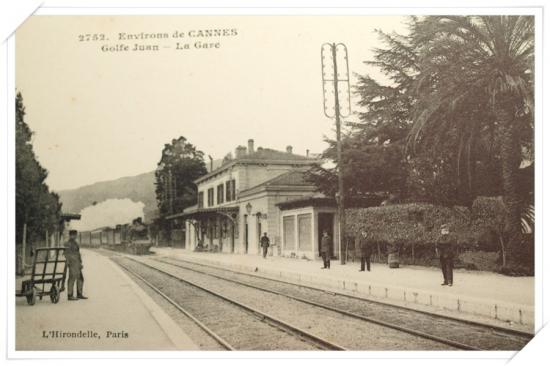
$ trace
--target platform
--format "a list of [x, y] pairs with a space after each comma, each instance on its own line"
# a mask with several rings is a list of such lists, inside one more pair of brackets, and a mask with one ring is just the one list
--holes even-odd
[[415, 266], [403, 266], [393, 269], [384, 264], [372, 263], [370, 272], [359, 272], [360, 263], [350, 262], [341, 266], [337, 260], [331, 261], [331, 270], [321, 270], [322, 262], [300, 259], [269, 256], [264, 260], [261, 256], [218, 253], [192, 252], [181, 249], [158, 247], [151, 248], [157, 255], [190, 260], [203, 263], [282, 279], [293, 282], [308, 284], [317, 287], [354, 293], [358, 295], [426, 311], [449, 315], [467, 319], [508, 326], [527, 331], [533, 331], [534, 323], [534, 277], [511, 277], [489, 272], [458, 269], [454, 271], [454, 287], [441, 286], [442, 274], [438, 268]]
[[122, 270], [108, 258], [93, 251], [82, 249], [84, 284], [84, 294], [90, 298], [86, 300], [68, 301], [66, 291], [62, 293], [59, 303], [53, 304], [48, 297], [36, 301], [35, 306], [29, 306], [24, 297], [16, 297], [16, 350], [168, 350], [194, 350], [198, 347], [167, 314]]

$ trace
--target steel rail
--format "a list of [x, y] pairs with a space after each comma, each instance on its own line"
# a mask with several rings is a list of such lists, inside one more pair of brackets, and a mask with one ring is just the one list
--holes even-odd
[[[256, 278], [304, 288], [326, 293], [345, 297], [356, 300], [362, 301], [368, 303], [368, 302], [421, 314], [442, 319], [450, 320], [469, 325], [481, 327], [492, 331], [505, 333], [508, 335], [513, 335], [525, 338], [529, 340], [533, 338], [535, 334], [515, 329], [509, 329], [496, 325], [486, 324], [466, 319], [462, 319], [447, 315], [433, 313], [418, 309], [411, 308], [404, 306], [361, 297], [338, 291], [331, 291], [310, 285], [292, 282], [251, 273], [239, 271], [233, 269], [221, 268], [208, 264], [195, 262], [183, 259], [179, 259], [169, 258], [175, 261], [187, 263], [199, 266], [207, 267]], [[150, 259], [169, 264], [173, 264], [173, 263], [162, 261], [155, 258]]]
[[190, 313], [173, 300], [167, 295], [154, 285], [145, 279], [134, 271], [130, 269], [126, 266], [120, 263], [115, 261], [116, 264], [120, 266], [125, 270], [130, 273], [152, 289], [166, 300], [177, 309], [194, 322], [203, 330], [209, 335], [213, 338], [223, 347], [227, 350], [232, 351], [236, 349], [228, 343], [228, 342], [218, 335]]
[[158, 268], [129, 256], [123, 256], [126, 258], [140, 264], [157, 271], [177, 280], [188, 284], [212, 295], [222, 299], [241, 308], [246, 310], [254, 315], [262, 321], [266, 322], [288, 333], [301, 338], [309, 342], [322, 349], [344, 351], [348, 349], [335, 343], [310, 333], [285, 321], [275, 317], [225, 296], [189, 280], [177, 276]]
[[430, 340], [464, 350], [474, 350], [479, 351], [479, 348], [462, 343], [426, 333], [405, 327], [351, 312], [296, 296], [287, 294], [274, 290], [266, 289], [261, 287], [236, 280], [205, 272], [200, 271], [179, 265], [156, 259], [153, 260], [180, 268], [216, 278], [258, 290], [281, 296], [294, 300], [318, 307], [344, 315], [379, 325]]

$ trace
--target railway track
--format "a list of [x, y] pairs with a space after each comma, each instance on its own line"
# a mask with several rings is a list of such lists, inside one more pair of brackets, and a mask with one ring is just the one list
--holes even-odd
[[220, 294], [192, 281], [180, 277], [161, 269], [125, 256], [111, 257], [116, 263], [144, 284], [149, 287], [188, 317], [226, 350], [347, 350], [344, 347], [315, 335], [307, 331], [236, 300]]
[[152, 259], [156, 262], [242, 286], [284, 297], [341, 314], [345, 316], [372, 323], [463, 350], [519, 350], [533, 338], [532, 334], [500, 327], [471, 322], [379, 302], [350, 295], [332, 293], [315, 288], [251, 274], [234, 271], [188, 261], [163, 258], [165, 259]]
[[[362, 350], [457, 350], [463, 348], [436, 340], [422, 337], [368, 322], [337, 312], [278, 295], [223, 281], [211, 276], [189, 271], [179, 267], [141, 257], [125, 257], [127, 261], [151, 271], [160, 271], [182, 281], [188, 281], [207, 289], [213, 293], [234, 299], [248, 307], [253, 307], [260, 312], [299, 329], [304, 330], [315, 338], [319, 338], [338, 345], [337, 349]], [[235, 316], [227, 311], [218, 311], [221, 320], [225, 321]], [[233, 334], [241, 334], [247, 331], [245, 327]], [[273, 347], [273, 349], [286, 349], [281, 347]], [[327, 349], [325, 346], [316, 348]]]

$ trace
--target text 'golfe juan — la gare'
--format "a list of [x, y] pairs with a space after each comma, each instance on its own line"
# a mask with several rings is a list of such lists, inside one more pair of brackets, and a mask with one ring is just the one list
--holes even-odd
[[[237, 28], [217, 28], [213, 29], [194, 29], [186, 31], [181, 31], [177, 30], [170, 33], [165, 32], [155, 33], [143, 32], [135, 33], [117, 32], [117, 44], [105, 44], [101, 46], [101, 51], [106, 52], [151, 51], [158, 51], [162, 49], [188, 50], [195, 49], [214, 49], [221, 48], [221, 39], [226, 38], [235, 37], [239, 34]], [[175, 42], [166, 42], [168, 39]]]

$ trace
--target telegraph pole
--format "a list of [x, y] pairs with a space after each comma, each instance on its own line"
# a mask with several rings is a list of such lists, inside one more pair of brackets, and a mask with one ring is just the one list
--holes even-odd
[[172, 197], [173, 192], [172, 181], [172, 169], [170, 165], [169, 168], [166, 183], [166, 197], [168, 205], [168, 215], [174, 214], [173, 213], [173, 206], [172, 202], [173, 196]]
[[[340, 261], [341, 265], [346, 263], [345, 237], [345, 209], [344, 205], [345, 195], [343, 175], [342, 147], [341, 134], [341, 118], [350, 115], [349, 76], [347, 49], [343, 43], [326, 43], [322, 45], [321, 54], [324, 97], [324, 111], [326, 116], [330, 118], [334, 117], [336, 126], [337, 157], [338, 165], [338, 192], [336, 196], [337, 206], [338, 225]], [[333, 94], [334, 106], [331, 106], [332, 98], [329, 94]], [[344, 97], [344, 102], [341, 106], [340, 97]], [[341, 72], [338, 71], [339, 62], [342, 67]]]

